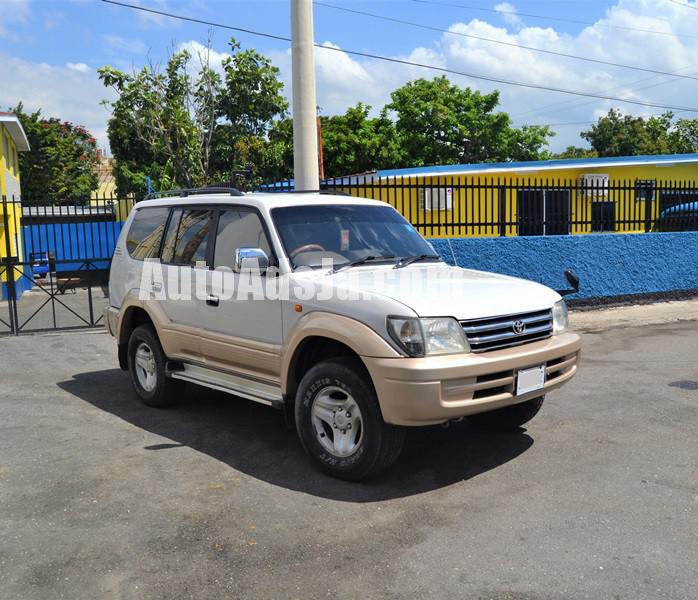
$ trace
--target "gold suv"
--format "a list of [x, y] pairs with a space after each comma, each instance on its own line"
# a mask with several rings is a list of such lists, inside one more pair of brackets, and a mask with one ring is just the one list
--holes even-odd
[[317, 194], [243, 194], [228, 190], [207, 190], [203, 193], [180, 193], [138, 203], [118, 239], [110, 273], [110, 304], [105, 310], [106, 327], [117, 340], [120, 366], [129, 372], [136, 394], [148, 406], [165, 407], [176, 401], [186, 381], [282, 409], [294, 422], [304, 449], [320, 467], [334, 476], [352, 480], [364, 479], [390, 466], [401, 452], [406, 427], [437, 424], [465, 417], [484, 427], [514, 431], [538, 413], [546, 394], [568, 382], [576, 373], [581, 338], [567, 331], [567, 309], [559, 294], [537, 283], [447, 265], [399, 212], [379, 201]]

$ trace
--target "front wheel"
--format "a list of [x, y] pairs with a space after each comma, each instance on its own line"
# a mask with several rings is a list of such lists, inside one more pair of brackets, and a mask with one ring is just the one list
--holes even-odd
[[296, 428], [304, 449], [324, 471], [338, 478], [355, 481], [361, 480], [377, 474], [393, 464], [401, 452], [405, 436], [404, 429], [386, 424], [383, 420], [375, 392], [362, 365], [356, 360], [338, 358], [322, 362], [311, 368], [302, 379], [296, 396], [295, 409]]
[[151, 407], [162, 408], [174, 404], [179, 398], [183, 382], [168, 378], [166, 372], [166, 358], [156, 333], [150, 325], [140, 325], [134, 329], [129, 339], [128, 348], [128, 366], [134, 390], [143, 403]]
[[539, 411], [542, 406], [545, 396], [542, 396], [528, 401], [491, 411], [470, 416], [469, 421], [475, 425], [482, 428], [496, 431], [515, 431], [534, 417]]

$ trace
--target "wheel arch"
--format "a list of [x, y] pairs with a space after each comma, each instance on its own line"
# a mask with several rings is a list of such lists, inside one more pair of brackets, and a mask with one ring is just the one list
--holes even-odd
[[128, 361], [127, 357], [128, 351], [128, 344], [131, 334], [136, 327], [146, 324], [150, 324], [155, 330], [155, 321], [152, 316], [142, 304], [137, 303], [128, 306], [122, 310], [122, 315], [119, 321], [117, 332], [118, 354], [119, 363], [121, 370], [128, 370]]
[[282, 388], [286, 399], [294, 399], [300, 381], [307, 370], [322, 359], [332, 358], [340, 356], [349, 356], [359, 361], [366, 370], [366, 374], [370, 377], [362, 356], [398, 357], [399, 355], [383, 338], [365, 324], [350, 318], [329, 313], [314, 312], [306, 315], [300, 319], [290, 333], [282, 355], [281, 376]]

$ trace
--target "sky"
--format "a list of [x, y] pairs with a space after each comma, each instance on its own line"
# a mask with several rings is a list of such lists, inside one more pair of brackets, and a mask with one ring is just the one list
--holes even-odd
[[[329, 46], [402, 59], [478, 75], [697, 110], [675, 113], [683, 118], [698, 116], [698, 0], [322, 0], [322, 3], [422, 25], [418, 27], [351, 13], [316, 4], [314, 10], [315, 42]], [[114, 96], [98, 79], [96, 69], [107, 64], [128, 71], [150, 63], [162, 63], [173, 49], [185, 47], [195, 50], [209, 37], [209, 27], [106, 4], [98, 0], [0, 0], [0, 111], [23, 102], [26, 108], [87, 126], [105, 149], [108, 145], [106, 127], [110, 112], [101, 102]], [[486, 92], [501, 89], [501, 109], [511, 114], [515, 124], [551, 124], [556, 132], [550, 147], [556, 152], [570, 145], [587, 145], [578, 134], [612, 107], [637, 115], [658, 114], [660, 109], [499, 84], [460, 75], [448, 75], [455, 84]], [[315, 49], [318, 102], [324, 115], [338, 114], [360, 101], [373, 107], [375, 113], [390, 100], [390, 92], [411, 79], [439, 75], [432, 70], [349, 55], [343, 52]], [[122, 0], [129, 3], [282, 36], [290, 36], [290, 1], [282, 0]], [[230, 36], [270, 57], [279, 70], [289, 99], [291, 68], [289, 43], [213, 28], [213, 61], [220, 61], [227, 53]], [[664, 75], [568, 58], [521, 48], [516, 45], [669, 73]], [[507, 43], [497, 44], [476, 37]]]

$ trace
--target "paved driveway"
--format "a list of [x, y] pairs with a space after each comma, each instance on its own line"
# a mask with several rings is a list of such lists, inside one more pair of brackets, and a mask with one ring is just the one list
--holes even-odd
[[73, 333], [0, 339], [0, 598], [378, 598], [609, 599], [696, 598], [698, 573], [698, 322], [586, 334], [584, 363], [574, 384], [550, 396], [542, 412], [527, 429], [512, 435], [482, 435], [465, 426], [413, 431], [403, 458], [386, 478], [362, 485], [335, 481], [315, 472], [277, 412], [250, 402], [196, 390], [179, 408], [162, 411], [141, 407], [133, 398], [126, 375], [117, 369], [113, 341], [102, 333]]

